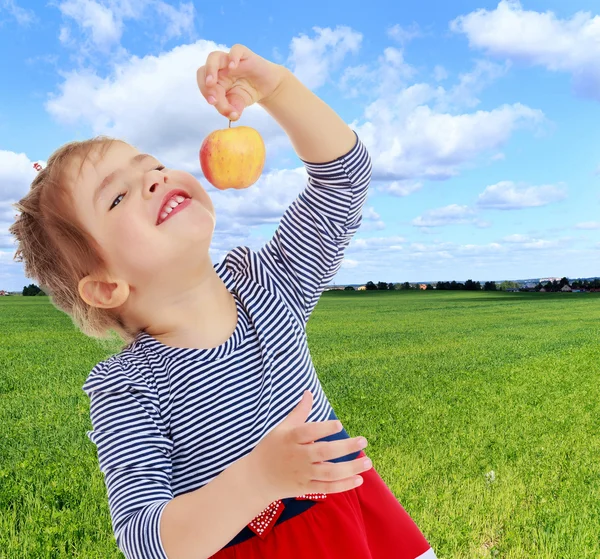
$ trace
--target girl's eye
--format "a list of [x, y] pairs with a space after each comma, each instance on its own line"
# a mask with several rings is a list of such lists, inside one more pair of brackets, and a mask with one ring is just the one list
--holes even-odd
[[[121, 193], [114, 199], [112, 205], [110, 206], [109, 211], [114, 208], [117, 204], [114, 203], [118, 200], [119, 200], [120, 197], [125, 196], [125, 193]], [[159, 170], [161, 171], [165, 169], [165, 167], [161, 165], [160, 165], [153, 170]]]
[[116, 206], [115, 202], [120, 198], [118, 197], [125, 196], [125, 193], [120, 193], [115, 199], [109, 209], [109, 212], [114, 207]]

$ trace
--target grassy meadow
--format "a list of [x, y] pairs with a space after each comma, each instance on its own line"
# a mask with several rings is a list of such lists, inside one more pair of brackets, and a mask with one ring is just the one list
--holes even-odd
[[[314, 364], [330, 401], [351, 436], [364, 435], [370, 443], [366, 450], [378, 471], [426, 535], [440, 559], [492, 557], [498, 558], [571, 559], [600, 558], [600, 297], [596, 294], [562, 294], [467, 292], [327, 292], [322, 297], [307, 327]], [[75, 330], [69, 318], [55, 309], [46, 297], [0, 297], [0, 559], [40, 559], [70, 557], [104, 559], [121, 558], [112, 534], [104, 483], [97, 464], [95, 448], [84, 433], [90, 428], [88, 398], [80, 388], [92, 367], [119, 347], [90, 340]]]

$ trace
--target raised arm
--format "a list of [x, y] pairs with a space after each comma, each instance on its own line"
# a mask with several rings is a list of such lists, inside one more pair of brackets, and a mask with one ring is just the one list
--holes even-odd
[[335, 111], [305, 86], [288, 70], [281, 67], [283, 77], [272, 94], [259, 102], [283, 128], [289, 137], [308, 174], [307, 186], [284, 214], [273, 238], [258, 253], [301, 321], [306, 323], [326, 284], [331, 281], [341, 266], [345, 249], [360, 226], [363, 207], [367, 196], [372, 170], [370, 157], [365, 147], [352, 129], [339, 117]]
[[285, 67], [265, 60], [242, 45], [234, 45], [229, 53], [217, 51], [210, 54], [205, 65], [199, 68], [197, 74], [198, 84], [203, 95], [222, 114], [236, 121], [246, 107], [257, 102], [279, 123], [289, 137], [298, 156], [304, 163], [309, 176], [307, 187], [284, 215], [280, 226], [271, 242], [260, 251], [259, 256], [301, 322], [307, 320], [325, 284], [335, 275], [341, 264], [344, 250], [361, 223], [361, 211], [365, 201], [371, 176], [371, 160], [365, 148], [352, 130], [335, 111], [305, 86]]
[[295, 77], [293, 73], [283, 66], [278, 66], [282, 76], [278, 86], [272, 94], [258, 102], [280, 125], [289, 137], [299, 158], [312, 163], [324, 163], [332, 161], [349, 152], [356, 142], [355, 134], [338, 114], [329, 106]]

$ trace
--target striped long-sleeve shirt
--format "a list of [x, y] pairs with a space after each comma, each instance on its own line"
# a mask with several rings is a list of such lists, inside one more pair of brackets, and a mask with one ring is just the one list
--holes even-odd
[[86, 433], [97, 448], [100, 470], [104, 475], [113, 530], [118, 547], [128, 559], [166, 559], [159, 532], [160, 516], [170, 499], [206, 485], [231, 464], [247, 454], [292, 411], [307, 388], [313, 393], [314, 403], [307, 421], [323, 421], [335, 416], [314, 369], [307, 344], [305, 326], [323, 290], [341, 266], [344, 251], [361, 223], [361, 214], [371, 177], [371, 158], [358, 136], [355, 145], [348, 153], [332, 162], [315, 164], [303, 161], [308, 175], [307, 185], [285, 212], [272, 239], [256, 252], [242, 246], [231, 250], [215, 269], [235, 299], [239, 319], [229, 340], [212, 349], [169, 347], [142, 331], [124, 350], [95, 365], [82, 388], [90, 398], [90, 414], [93, 430]]

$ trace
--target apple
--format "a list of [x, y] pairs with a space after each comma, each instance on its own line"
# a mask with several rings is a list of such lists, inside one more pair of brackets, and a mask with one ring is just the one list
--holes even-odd
[[256, 129], [246, 126], [231, 127], [231, 120], [228, 128], [212, 131], [204, 140], [200, 149], [199, 156], [202, 171], [207, 180], [215, 187], [222, 190], [231, 188], [238, 189], [247, 188], [256, 182], [260, 176], [264, 167], [266, 153], [264, 141]]

